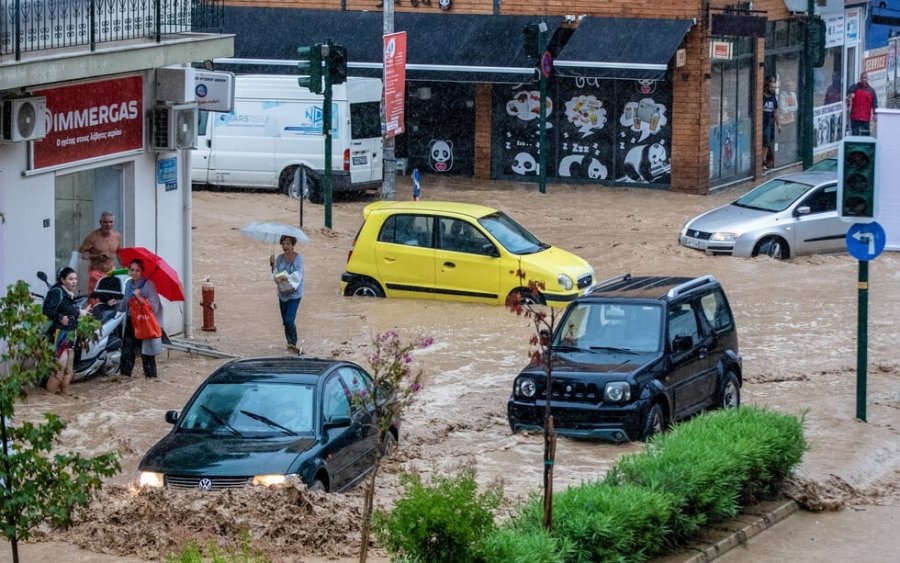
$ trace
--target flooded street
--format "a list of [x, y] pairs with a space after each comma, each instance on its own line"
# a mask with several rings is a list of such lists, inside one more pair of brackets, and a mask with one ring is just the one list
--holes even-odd
[[[868, 423], [856, 421], [856, 365], [857, 261], [846, 255], [804, 257], [791, 261], [709, 257], [676, 244], [681, 225], [696, 213], [738, 197], [735, 190], [703, 198], [651, 190], [550, 186], [546, 195], [531, 185], [424, 177], [422, 199], [479, 203], [502, 209], [544, 241], [579, 254], [594, 266], [598, 281], [627, 271], [635, 275], [715, 275], [723, 284], [735, 315], [744, 363], [743, 402], [804, 416], [810, 447], [799, 470], [797, 487], [813, 505], [900, 503], [900, 324], [900, 253], [886, 253], [870, 264], [869, 321]], [[502, 307], [429, 301], [346, 298], [338, 294], [339, 281], [366, 201], [336, 201], [333, 211], [333, 230], [324, 229], [323, 206], [304, 203], [304, 230], [312, 240], [296, 248], [305, 258], [305, 294], [297, 320], [306, 355], [349, 358], [364, 366], [372, 337], [395, 326], [407, 338], [432, 335], [436, 344], [415, 356], [426, 375], [423, 389], [403, 418], [399, 451], [380, 475], [376, 503], [387, 507], [398, 494], [397, 477], [405, 471], [442, 475], [473, 463], [481, 484], [503, 480], [507, 509], [541, 486], [541, 435], [512, 435], [506, 421], [506, 403], [514, 377], [527, 360], [532, 324]], [[170, 429], [163, 413], [181, 408], [198, 384], [224, 360], [171, 351], [159, 357], [159, 379], [106, 377], [73, 386], [74, 397], [59, 397], [36, 391], [17, 411], [18, 418], [34, 420], [50, 410], [69, 422], [60, 447], [90, 455], [117, 450], [124, 470], [110, 481], [81, 524], [68, 531], [41, 536], [40, 558], [74, 561], [129, 561], [160, 558], [185, 538], [237, 537], [242, 529], [280, 562], [351, 556], [358, 551], [358, 517], [362, 503], [359, 489], [344, 495], [292, 496], [286, 504], [284, 492], [241, 491], [218, 495], [167, 491], [136, 497], [129, 489], [142, 454]], [[195, 340], [236, 356], [284, 354], [284, 340], [268, 263], [276, 247], [247, 240], [238, 233], [247, 222], [269, 220], [297, 224], [299, 203], [279, 194], [194, 192], [193, 284]], [[620, 455], [640, 450], [641, 444], [616, 445], [559, 439], [555, 489], [602, 477]], [[215, 286], [215, 332], [201, 332], [201, 282], [208, 278]], [[397, 199], [410, 199], [410, 179], [398, 178]], [[92, 559], [91, 552], [116, 555], [108, 559]], [[9, 548], [2, 546], [0, 562], [9, 561]], [[91, 550], [73, 555], [72, 544]]]

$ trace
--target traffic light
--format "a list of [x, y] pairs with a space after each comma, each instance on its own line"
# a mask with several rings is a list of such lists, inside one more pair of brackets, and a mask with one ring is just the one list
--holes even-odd
[[806, 48], [808, 60], [812, 67], [817, 68], [823, 67], [825, 63], [826, 24], [822, 18], [816, 16], [807, 19], [807, 33], [808, 35]]
[[322, 44], [315, 44], [311, 46], [298, 47], [297, 52], [300, 59], [297, 65], [298, 70], [301, 75], [298, 79], [299, 86], [307, 88], [314, 93], [321, 94], [323, 91]]
[[537, 24], [529, 24], [524, 27], [523, 32], [524, 37], [523, 50], [526, 55], [533, 58], [540, 58], [546, 48], [546, 41], [542, 41], [542, 37], [547, 33], [548, 29], [546, 22], [542, 22]]
[[877, 189], [876, 166], [876, 141], [873, 137], [853, 136], [845, 137], [840, 147], [838, 163], [839, 170], [838, 179], [838, 210], [841, 218], [851, 222], [870, 222], [875, 220]]
[[340, 84], [345, 82], [347, 77], [347, 51], [345, 47], [341, 45], [331, 45], [328, 57], [328, 66], [332, 84]]

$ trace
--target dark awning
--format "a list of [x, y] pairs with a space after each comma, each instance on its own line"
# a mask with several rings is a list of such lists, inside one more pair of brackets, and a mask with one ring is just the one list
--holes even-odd
[[[407, 80], [501, 83], [515, 83], [530, 80], [537, 62], [525, 56], [523, 30], [526, 25], [545, 21], [548, 26], [548, 38], [552, 36], [561, 21], [562, 17], [473, 15], [457, 15], [440, 12], [432, 13], [396, 12], [394, 19], [394, 31], [407, 31]], [[351, 75], [381, 76], [383, 56], [383, 14], [379, 12], [320, 10], [296, 10], [226, 7], [226, 32], [235, 32], [235, 57], [244, 60], [297, 59], [296, 47], [331, 40], [346, 47]]]
[[633, 18], [597, 18], [585, 17], [580, 22], [576, 30], [554, 61], [554, 75], [571, 77], [646, 79], [662, 79], [674, 53], [693, 24], [692, 20], [676, 20]]

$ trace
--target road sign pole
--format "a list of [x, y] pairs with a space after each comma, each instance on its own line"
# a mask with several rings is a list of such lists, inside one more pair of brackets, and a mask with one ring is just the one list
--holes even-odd
[[867, 328], [868, 306], [868, 261], [859, 261], [858, 286], [858, 316], [857, 339], [857, 386], [856, 417], [862, 421], [866, 421], [867, 368]]
[[330, 53], [332, 42], [329, 38], [326, 43], [327, 53], [323, 53], [323, 57], [326, 61], [326, 70], [324, 74], [323, 119], [324, 145], [324, 224], [327, 229], [332, 229], [332, 199], [333, 195], [332, 174], [332, 88]]
[[547, 31], [541, 30], [539, 34], [539, 51], [540, 55], [539, 62], [539, 102], [540, 106], [539, 113], [539, 168], [538, 172], [539, 180], [539, 193], [546, 193], [546, 171], [547, 155], [548, 149], [546, 139], [546, 126], [547, 116], [546, 112], [547, 92], [547, 85], [548, 79], [543, 67], [545, 54], [547, 50]]

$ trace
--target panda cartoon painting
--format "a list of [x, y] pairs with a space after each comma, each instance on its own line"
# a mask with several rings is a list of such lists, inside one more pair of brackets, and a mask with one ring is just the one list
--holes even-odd
[[607, 175], [607, 168], [596, 157], [589, 155], [574, 154], [565, 156], [560, 162], [558, 172], [559, 176], [564, 177], [570, 177], [590, 179], [606, 179]]
[[432, 140], [429, 145], [428, 149], [429, 165], [436, 172], [444, 173], [451, 170], [453, 165], [453, 143], [449, 140]]
[[659, 181], [666, 175], [671, 174], [671, 166], [668, 161], [668, 155], [664, 146], [658, 143], [646, 145], [639, 145], [630, 149], [626, 155], [624, 162], [624, 170], [625, 174], [619, 181], [642, 183], [651, 183]]
[[520, 175], [539, 174], [539, 166], [538, 164], [532, 155], [526, 152], [519, 152], [515, 157], [511, 166], [512, 171], [516, 174]]

